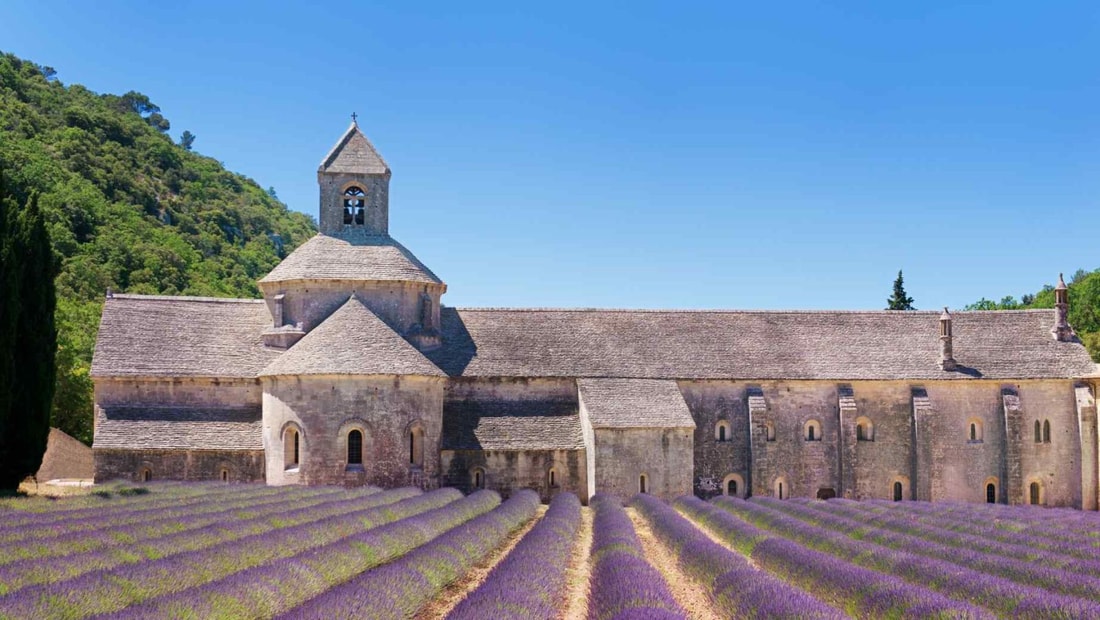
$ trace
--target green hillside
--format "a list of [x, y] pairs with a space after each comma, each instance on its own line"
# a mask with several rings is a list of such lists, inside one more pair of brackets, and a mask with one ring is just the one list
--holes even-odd
[[[1092, 271], [1078, 270], [1067, 282], [1069, 290], [1069, 321], [1095, 361], [1100, 362], [1100, 270]], [[1054, 308], [1054, 286], [1048, 285], [1036, 293], [1023, 295], [1020, 300], [1007, 296], [996, 302], [983, 298], [977, 302], [966, 306], [966, 310], [1001, 310], [1035, 308]]]
[[0, 168], [18, 205], [24, 203], [31, 192], [37, 190], [62, 267], [58, 280], [58, 380], [53, 425], [88, 443], [92, 442], [92, 385], [88, 374], [103, 299], [108, 288], [127, 293], [248, 297], [259, 296], [255, 283], [289, 252], [316, 232], [310, 217], [292, 211], [252, 180], [226, 170], [218, 161], [189, 150], [194, 137], [187, 131], [178, 145], [169, 137], [170, 122], [146, 96], [133, 91], [123, 95], [97, 94], [77, 84], [63, 85], [53, 70], [8, 54], [0, 54]]

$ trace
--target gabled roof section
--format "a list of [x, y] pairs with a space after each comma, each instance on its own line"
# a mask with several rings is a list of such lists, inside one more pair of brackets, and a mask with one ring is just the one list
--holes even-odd
[[1091, 375], [1097, 368], [1080, 342], [1059, 342], [1050, 335], [1055, 317], [1053, 310], [953, 312], [953, 345], [958, 371], [944, 371], [939, 364], [939, 311], [719, 311], [573, 310], [549, 309], [457, 309], [441, 308], [443, 346], [427, 355], [452, 377], [607, 377], [681, 379], [933, 380], [1074, 378]]
[[261, 372], [259, 376], [348, 375], [412, 375], [442, 377], [446, 375], [352, 295], [345, 304]]
[[588, 414], [592, 428], [695, 428], [694, 420], [675, 381], [643, 379], [578, 379], [577, 383], [580, 402]]
[[322, 161], [317, 172], [360, 174], [385, 174], [390, 172], [389, 167], [378, 152], [359, 128], [356, 122], [353, 122]]
[[261, 406], [256, 405], [247, 407], [221, 408], [111, 406], [98, 407], [94, 431], [93, 449], [178, 449], [201, 450], [263, 450]]
[[443, 429], [441, 449], [448, 450], [577, 450], [584, 447], [576, 400], [559, 399], [519, 400], [489, 400], [463, 399], [445, 401], [443, 408]]
[[442, 284], [440, 279], [408, 250], [394, 239], [386, 235], [350, 235], [334, 236], [318, 234], [297, 248], [267, 275], [259, 283], [304, 280], [405, 281]]
[[265, 348], [260, 334], [273, 321], [263, 300], [115, 294], [105, 301], [91, 369], [92, 377], [184, 377], [255, 378], [258, 372], [278, 356], [280, 352]]

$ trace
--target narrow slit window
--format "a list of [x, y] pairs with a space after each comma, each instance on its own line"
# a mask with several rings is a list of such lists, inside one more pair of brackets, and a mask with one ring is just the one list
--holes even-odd
[[221, 473], [221, 480], [224, 482], [228, 482], [229, 474], [228, 470], [222, 468]]
[[903, 497], [903, 484], [899, 481], [895, 481], [893, 487], [893, 501], [898, 502], [902, 501]]
[[996, 504], [996, 487], [994, 483], [988, 483], [986, 486], [986, 502], [992, 504]]
[[976, 441], [977, 439], [976, 425], [972, 422], [969, 426], [969, 441]]
[[647, 478], [644, 474], [639, 477], [639, 492], [644, 494], [648, 492], [647, 485]]
[[1034, 424], [1034, 439], [1035, 443], [1042, 443], [1041, 426], [1040, 421], [1036, 420]]
[[1049, 420], [1044, 420], [1043, 425], [1043, 443], [1051, 443], [1051, 426]]

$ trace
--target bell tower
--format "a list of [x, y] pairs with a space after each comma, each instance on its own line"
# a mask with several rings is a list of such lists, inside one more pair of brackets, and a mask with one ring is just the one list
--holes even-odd
[[353, 113], [352, 123], [318, 167], [318, 179], [320, 194], [319, 228], [322, 234], [334, 236], [388, 236], [388, 196], [391, 171], [381, 156], [361, 131]]

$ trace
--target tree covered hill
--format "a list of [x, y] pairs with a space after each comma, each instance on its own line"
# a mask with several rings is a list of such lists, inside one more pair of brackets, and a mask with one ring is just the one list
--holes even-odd
[[[1100, 270], [1090, 272], [1080, 269], [1068, 280], [1069, 296], [1069, 321], [1095, 361], [1100, 362]], [[1019, 301], [1014, 296], [1007, 296], [998, 301], [992, 301], [984, 298], [964, 308], [968, 310], [1004, 310], [1034, 308], [1054, 308], [1054, 286], [1048, 285], [1034, 294], [1024, 294]]]
[[90, 444], [92, 427], [92, 384], [88, 374], [103, 301], [107, 289], [133, 293], [212, 296], [259, 297], [255, 283], [293, 249], [315, 233], [315, 223], [307, 216], [293, 211], [251, 179], [228, 171], [216, 160], [190, 151], [194, 136], [185, 131], [178, 145], [169, 136], [170, 122], [147, 97], [133, 90], [123, 95], [97, 94], [77, 84], [64, 85], [52, 69], [0, 52], [0, 171], [16, 204], [24, 204], [32, 192], [37, 192], [62, 269], [58, 277], [58, 374], [52, 425]]

